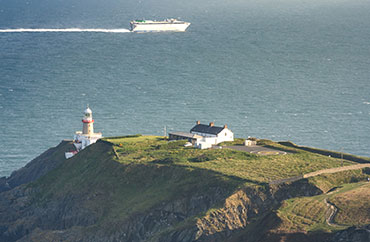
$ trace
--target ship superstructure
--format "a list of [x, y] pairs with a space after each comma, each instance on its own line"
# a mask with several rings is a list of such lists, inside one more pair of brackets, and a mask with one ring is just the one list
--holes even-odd
[[131, 21], [130, 23], [131, 31], [134, 32], [158, 32], [165, 31], [184, 32], [189, 27], [190, 23], [188, 22], [181, 21], [176, 19], [167, 19], [162, 21], [144, 20], [139, 20]]

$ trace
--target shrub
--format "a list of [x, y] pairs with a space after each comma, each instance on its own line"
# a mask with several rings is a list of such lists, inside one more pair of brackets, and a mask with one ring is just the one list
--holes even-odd
[[369, 175], [370, 175], [370, 168], [369, 167], [365, 167], [363, 170], [363, 173]]
[[198, 156], [191, 159], [192, 162], [204, 162], [212, 160], [214, 160], [218, 157], [215, 156], [215, 154], [209, 153], [206, 153], [202, 154]]
[[165, 157], [153, 161], [154, 163], [163, 164], [168, 164], [179, 163], [185, 161], [185, 158], [184, 158], [180, 156], [165, 156]]

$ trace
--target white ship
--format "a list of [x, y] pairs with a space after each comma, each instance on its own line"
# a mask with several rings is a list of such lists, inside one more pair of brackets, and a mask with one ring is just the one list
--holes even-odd
[[165, 31], [184, 32], [189, 27], [190, 23], [188, 22], [180, 21], [176, 19], [167, 19], [163, 21], [142, 20], [138, 20], [132, 21], [130, 23], [132, 33], [133, 32], [158, 32]]

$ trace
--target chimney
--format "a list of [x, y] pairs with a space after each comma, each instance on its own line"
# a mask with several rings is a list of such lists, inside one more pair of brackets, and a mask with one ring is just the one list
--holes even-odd
[[223, 128], [225, 129], [228, 128], [227, 124], [225, 124]]
[[209, 125], [211, 127], [215, 126], [214, 125], [214, 122], [210, 122]]
[[196, 120], [196, 124], [199, 125], [200, 123], [199, 119], [197, 122]]

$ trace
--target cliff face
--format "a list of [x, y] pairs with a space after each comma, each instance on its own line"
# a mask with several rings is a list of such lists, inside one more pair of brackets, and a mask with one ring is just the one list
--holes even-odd
[[[255, 219], [268, 213], [279, 204], [281, 198], [276, 191], [265, 189], [246, 188], [237, 191], [225, 199], [226, 191], [216, 188], [210, 190], [210, 194], [197, 194], [172, 201], [167, 201], [143, 213], [134, 214], [123, 220], [110, 225], [115, 228], [108, 232], [105, 227], [95, 226], [99, 219], [99, 214], [81, 205], [84, 201], [84, 197], [67, 196], [63, 199], [51, 200], [41, 206], [31, 197], [38, 192], [32, 188], [23, 186], [1, 194], [0, 202], [1, 214], [1, 222], [2, 241], [14, 241], [20, 239], [24, 241], [32, 240], [37, 241], [45, 236], [59, 240], [86, 241], [144, 241], [148, 240], [165, 241], [224, 241], [232, 238], [233, 232], [243, 229]], [[292, 185], [304, 189], [314, 195], [320, 191], [310, 185], [302, 183]], [[215, 204], [225, 201], [223, 205], [200, 218], [193, 217], [205, 212]], [[80, 228], [88, 228], [90, 225], [94, 230]], [[260, 238], [256, 232], [255, 237]]]
[[46, 151], [36, 158], [30, 162], [24, 167], [20, 169], [13, 172], [9, 178], [4, 177], [0, 178], [0, 192], [9, 190], [20, 185], [28, 183], [34, 181], [45, 174], [59, 166], [65, 159], [64, 152], [68, 150], [73, 150], [74, 148], [71, 142], [67, 141], [62, 141], [57, 147], [51, 148]]
[[[35, 185], [21, 186], [1, 194], [0, 207], [1, 241], [13, 241], [17, 240], [26, 241], [38, 241], [44, 238], [51, 238], [51, 240], [90, 241], [184, 241], [223, 241], [231, 238], [233, 232], [244, 228], [256, 218], [267, 213], [279, 204], [280, 200], [290, 196], [302, 195], [302, 190], [306, 194], [316, 194], [320, 192], [317, 188], [313, 187], [307, 183], [294, 184], [303, 189], [291, 189], [292, 194], [281, 195], [282, 190], [289, 190], [289, 187], [249, 187], [238, 189], [231, 193], [227, 188], [220, 186], [212, 186], [207, 188], [207, 192], [189, 191], [185, 194], [179, 194], [172, 200], [162, 201], [149, 209], [142, 212], [131, 214], [121, 220], [116, 218], [101, 220], [102, 215], [107, 208], [92, 209], [89, 205], [107, 197], [111, 198], [115, 195], [101, 192], [98, 187], [91, 187], [91, 192], [75, 194], [62, 191], [62, 195], [55, 195], [45, 200], [39, 199], [40, 192], [46, 184], [40, 183]], [[159, 168], [157, 175], [165, 173], [176, 172], [170, 176], [183, 176], [175, 171], [165, 168]], [[125, 167], [125, 169], [154, 169], [141, 167], [137, 168], [131, 167]], [[111, 164], [114, 169], [121, 169], [118, 164]], [[211, 207], [220, 207], [205, 214]], [[112, 187], [110, 192], [114, 191], [118, 187]]]
[[[0, 241], [162, 241], [285, 241], [290, 241], [306, 234], [281, 235], [271, 234], [270, 230], [281, 222], [275, 213], [282, 201], [290, 198], [322, 194], [321, 190], [306, 180], [302, 180], [292, 183], [270, 186], [264, 183], [255, 183], [204, 169], [195, 169], [172, 164], [142, 163], [139, 159], [134, 163], [121, 163], [116, 160], [117, 153], [112, 145], [106, 142], [100, 141], [68, 160], [53, 160], [63, 154], [68, 144], [63, 142], [57, 147], [48, 151], [30, 163], [27, 168], [14, 173], [10, 180], [13, 187], [0, 193]], [[340, 234], [315, 235], [320, 240], [355, 236], [359, 237], [359, 232], [354, 230]], [[26, 178], [20, 179], [22, 173]], [[307, 237], [309, 242], [311, 237]]]
[[369, 225], [358, 228], [354, 227], [351, 227], [345, 230], [337, 232], [328, 242], [344, 241], [353, 242], [359, 242], [370, 241], [370, 225]]

